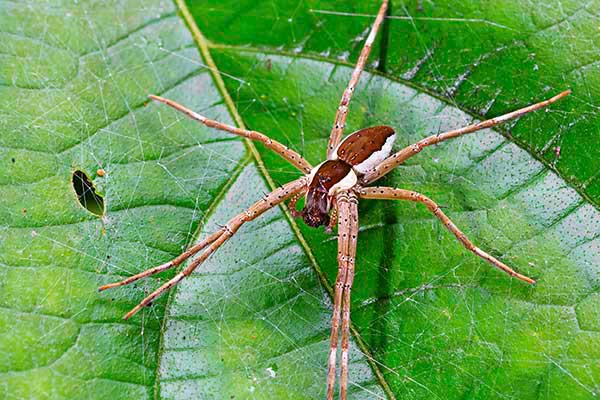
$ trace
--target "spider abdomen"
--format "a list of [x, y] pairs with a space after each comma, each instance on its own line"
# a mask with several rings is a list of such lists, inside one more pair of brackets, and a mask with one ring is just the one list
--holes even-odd
[[315, 168], [315, 170], [309, 182], [308, 192], [321, 191], [333, 195], [337, 189], [348, 189], [354, 186], [357, 182], [356, 174], [354, 174], [352, 165], [342, 160], [327, 160]]
[[332, 156], [332, 159], [339, 159], [349, 164], [358, 174], [364, 174], [375, 167], [390, 155], [396, 136], [394, 129], [388, 126], [375, 126], [359, 130], [347, 136], [337, 147]]

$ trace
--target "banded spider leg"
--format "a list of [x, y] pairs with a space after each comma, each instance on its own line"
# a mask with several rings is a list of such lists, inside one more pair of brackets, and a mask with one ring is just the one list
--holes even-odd
[[[231, 219], [224, 227], [193, 246], [174, 259], [161, 265], [147, 270], [118, 282], [101, 286], [99, 291], [126, 285], [141, 279], [181, 265], [184, 261], [205, 249], [203, 253], [192, 261], [188, 266], [144, 299], [138, 305], [125, 315], [123, 319], [128, 319], [143, 307], [151, 303], [156, 298], [190, 274], [240, 228], [242, 224], [254, 219], [266, 211], [274, 207], [293, 196], [297, 196], [306, 190], [306, 177], [304, 176], [294, 181], [290, 182], [275, 190], [259, 201], [255, 203], [244, 212]], [[207, 118], [171, 100], [151, 95], [151, 99], [164, 103], [209, 127], [218, 129], [253, 140], [260, 141], [267, 147], [279, 154], [302, 172], [307, 174], [312, 169], [311, 165], [299, 154], [278, 142], [259, 132], [235, 127]]]
[[415, 143], [404, 148], [390, 156], [370, 171], [363, 176], [362, 183], [367, 185], [380, 178], [408, 159], [422, 151], [425, 147], [437, 144], [446, 140], [459, 137], [463, 135], [473, 133], [480, 130], [493, 127], [510, 120], [516, 119], [532, 112], [548, 106], [553, 103], [569, 95], [572, 90], [566, 90], [548, 99], [522, 108], [497, 117], [482, 121], [457, 129], [434, 135], [429, 136]]
[[138, 280], [180, 265], [184, 261], [206, 248], [204, 252], [190, 262], [184, 269], [145, 298], [135, 307], [125, 315], [123, 319], [128, 319], [143, 307], [149, 305], [153, 300], [188, 276], [226, 241], [235, 234], [240, 227], [245, 223], [253, 220], [265, 212], [293, 196], [306, 190], [306, 178], [302, 177], [278, 188], [255, 203], [246, 210], [229, 220], [222, 229], [209, 236], [174, 259], [166, 263], [115, 283], [105, 285], [99, 288], [100, 291], [129, 284]]
[[327, 158], [329, 159], [333, 156], [335, 148], [339, 143], [343, 134], [347, 117], [349, 104], [355, 89], [370, 53], [379, 29], [383, 23], [388, 6], [388, 0], [383, 0], [372, 28], [364, 44], [355, 67], [352, 73], [349, 83], [344, 91], [337, 110], [333, 127], [329, 139], [327, 151]]
[[[338, 226], [338, 276], [336, 280], [334, 299], [334, 317], [332, 323], [328, 376], [328, 382], [334, 382], [335, 372], [335, 360], [337, 351], [338, 331], [340, 314], [339, 305], [341, 299], [341, 318], [342, 322], [341, 343], [340, 394], [342, 400], [347, 400], [350, 329], [350, 312], [351, 290], [354, 279], [356, 250], [358, 235], [358, 200], [356, 194], [352, 191], [344, 191], [337, 194]], [[333, 383], [328, 389], [327, 398], [333, 397]]]
[[[338, 226], [338, 275], [336, 279], [330, 343], [330, 355], [328, 359], [327, 392], [327, 399], [332, 400], [334, 391], [338, 337], [338, 328], [340, 316], [340, 302], [343, 300], [342, 352], [340, 386], [340, 399], [347, 399], [348, 367], [349, 325], [350, 305], [350, 289], [352, 284], [354, 272], [354, 258], [358, 228], [357, 198], [348, 192], [338, 194], [331, 221], [327, 228], [330, 232], [337, 220]], [[363, 46], [347, 87], [344, 91], [337, 110], [333, 127], [330, 134], [327, 150], [327, 158], [332, 159], [343, 134], [347, 117], [349, 104], [361, 74], [365, 66], [378, 32], [384, 20], [388, 7], [388, 0], [383, 0], [380, 7], [370, 32]], [[354, 236], [354, 242], [348, 242], [344, 235]], [[340, 229], [345, 233], [340, 235]], [[345, 261], [339, 258], [345, 256]], [[352, 234], [355, 228], [357, 233]], [[348, 295], [344, 294], [347, 288]], [[349, 225], [350, 220], [355, 221]]]
[[388, 187], [368, 187], [359, 189], [359, 196], [363, 199], [403, 200], [423, 203], [431, 213], [442, 222], [442, 223], [463, 245], [467, 249], [509, 275], [530, 284], [535, 284], [535, 280], [530, 278], [515, 271], [499, 260], [474, 245], [460, 229], [452, 222], [435, 202], [429, 198], [417, 192], [413, 191]]
[[295, 151], [258, 131], [244, 129], [233, 126], [214, 120], [208, 118], [195, 112], [184, 106], [172, 100], [154, 95], [148, 95], [150, 99], [163, 103], [183, 113], [192, 119], [200, 122], [208, 127], [218, 129], [224, 131], [262, 143], [268, 148], [277, 153], [289, 162], [299, 170], [305, 174], [307, 174], [311, 171], [312, 167], [306, 160]]

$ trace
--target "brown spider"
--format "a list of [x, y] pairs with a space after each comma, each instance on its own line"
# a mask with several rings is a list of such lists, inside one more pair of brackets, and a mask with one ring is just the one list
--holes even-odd
[[[570, 90], [565, 91], [549, 99], [495, 118], [473, 124], [466, 127], [427, 137], [391, 155], [392, 146], [396, 136], [394, 129], [387, 126], [377, 126], [363, 129], [353, 133], [340, 142], [345, 125], [349, 103], [387, 10], [388, 0], [383, 0], [372, 29], [364, 45], [348, 85], [343, 94], [329, 139], [326, 161], [313, 168], [301, 155], [259, 132], [242, 129], [209, 119], [167, 99], [151, 95], [151, 99], [164, 103], [182, 112], [207, 126], [258, 141], [279, 154], [303, 173], [302, 177], [286, 184], [265, 196], [242, 213], [234, 217], [218, 231], [191, 247], [173, 260], [130, 277], [122, 281], [100, 287], [100, 291], [124, 285], [180, 265], [189, 258], [203, 250], [205, 251], [195, 258], [180, 272], [144, 299], [123, 317], [127, 319], [190, 274], [240, 228], [246, 222], [253, 220], [266, 211], [289, 199], [293, 217], [302, 217], [306, 224], [312, 227], [324, 225], [329, 232], [337, 222], [338, 228], [338, 272], [335, 287], [327, 382], [327, 399], [333, 399], [336, 370], [336, 360], [341, 310], [341, 354], [340, 399], [347, 400], [350, 324], [350, 295], [353, 282], [358, 229], [358, 199], [397, 199], [423, 203], [466, 248], [506, 273], [530, 284], [535, 284], [534, 280], [518, 273], [494, 257], [474, 245], [443, 212], [435, 202], [422, 194], [412, 191], [387, 187], [366, 187], [426, 147], [514, 119], [544, 107], [568, 95]], [[302, 196], [306, 196], [305, 206], [302, 211], [296, 211], [296, 203]]]

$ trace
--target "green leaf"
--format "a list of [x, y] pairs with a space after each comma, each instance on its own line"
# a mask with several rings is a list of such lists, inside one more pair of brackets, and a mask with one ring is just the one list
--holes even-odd
[[[62, 4], [3, 4], [0, 13], [3, 61], [0, 74], [0, 398], [324, 398], [331, 302], [322, 280], [333, 281], [337, 270], [335, 237], [290, 222], [278, 208], [247, 225], [180, 286], [129, 321], [120, 317], [173, 272], [99, 295], [96, 288], [168, 260], [270, 190], [261, 169], [241, 140], [203, 127], [160, 105], [145, 105], [150, 92], [172, 98], [208, 116], [232, 124], [227, 102], [174, 4], [160, 1]], [[596, 3], [523, 6], [513, 1], [495, 7], [461, 2], [423, 3], [423, 12], [394, 2], [393, 15], [413, 14], [419, 21], [392, 20], [387, 29], [387, 42], [373, 50], [382, 74], [364, 74], [352, 104], [347, 131], [382, 123], [397, 127], [399, 147], [432, 133], [467, 124], [474, 118], [460, 109], [496, 115], [571, 86], [573, 97], [547, 111], [527, 116], [500, 133], [488, 130], [427, 150], [385, 178], [381, 184], [418, 190], [435, 199], [474, 242], [540, 282], [534, 289], [507, 277], [463, 249], [422, 206], [378, 201], [362, 201], [352, 320], [361, 339], [352, 343], [351, 398], [383, 398], [388, 384], [396, 398], [590, 398], [599, 391], [600, 227], [595, 100], [594, 31], [585, 22], [598, 9]], [[191, 5], [200, 27], [212, 42], [210, 51], [247, 126], [262, 131], [302, 152], [314, 164], [321, 161], [337, 103], [352, 70], [345, 64], [355, 59], [370, 19], [318, 13], [317, 9], [374, 14], [377, 1], [358, 6], [320, 2], [240, 2]], [[72, 183], [74, 171], [84, 171], [105, 204], [101, 217], [81, 205]], [[285, 162], [259, 147], [270, 177], [280, 184], [299, 176]], [[447, 91], [466, 70], [468, 74], [447, 102]], [[562, 146], [559, 160], [551, 148]]]

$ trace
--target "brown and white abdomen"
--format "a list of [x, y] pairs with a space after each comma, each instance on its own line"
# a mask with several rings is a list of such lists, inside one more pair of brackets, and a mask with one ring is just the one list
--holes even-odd
[[339, 159], [349, 164], [358, 174], [364, 174], [375, 167], [390, 155], [396, 136], [394, 129], [388, 126], [376, 126], [363, 129], [355, 132], [347, 136], [338, 146], [332, 156], [332, 159]]

